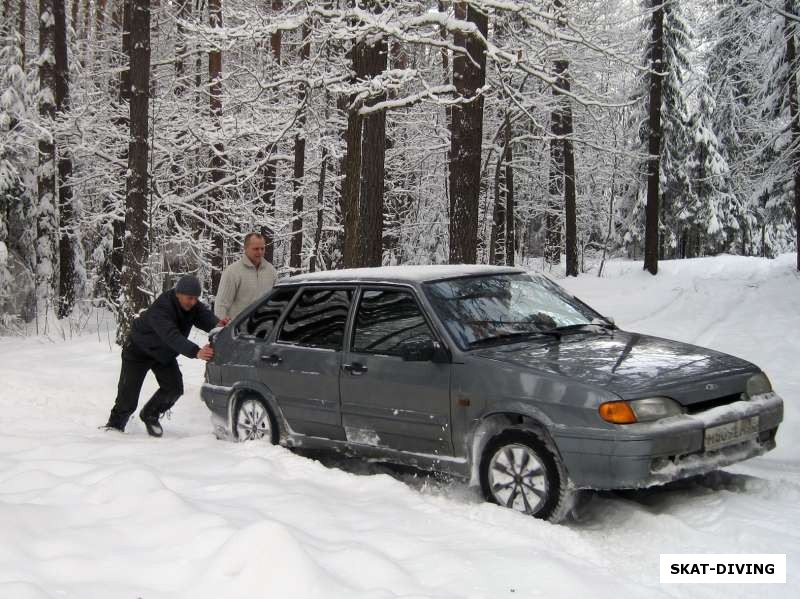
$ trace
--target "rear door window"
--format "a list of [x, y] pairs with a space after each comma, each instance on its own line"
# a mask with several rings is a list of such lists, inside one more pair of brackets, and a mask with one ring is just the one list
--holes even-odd
[[236, 331], [236, 335], [245, 335], [255, 337], [259, 339], [266, 339], [270, 334], [297, 291], [296, 287], [290, 288], [278, 288], [266, 299], [245, 319], [239, 324]]
[[284, 322], [277, 341], [312, 347], [342, 350], [345, 328], [353, 294], [353, 289], [304, 289]]

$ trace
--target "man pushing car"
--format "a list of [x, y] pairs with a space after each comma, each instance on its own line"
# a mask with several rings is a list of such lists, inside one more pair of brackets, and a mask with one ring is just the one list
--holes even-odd
[[140, 411], [140, 417], [146, 427], [148, 434], [155, 437], [161, 437], [163, 433], [159, 420], [175, 403], [184, 392], [182, 376], [176, 359], [178, 354], [207, 361], [213, 358], [214, 352], [210, 344], [200, 347], [187, 338], [193, 326], [207, 332], [218, 326], [224, 326], [228, 319], [220, 321], [207, 306], [198, 300], [202, 290], [200, 281], [192, 275], [185, 275], [179, 279], [175, 287], [161, 294], [152, 305], [133, 320], [130, 333], [123, 346], [121, 367], [117, 396], [105, 429], [123, 431], [129, 418], [137, 408], [139, 396], [147, 371], [153, 372], [160, 387]]

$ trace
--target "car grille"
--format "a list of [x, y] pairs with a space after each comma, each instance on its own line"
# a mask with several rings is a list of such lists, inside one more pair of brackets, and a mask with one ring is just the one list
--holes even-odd
[[720, 406], [726, 405], [741, 400], [744, 394], [742, 393], [737, 393], [690, 404], [685, 406], [688, 414], [695, 414]]

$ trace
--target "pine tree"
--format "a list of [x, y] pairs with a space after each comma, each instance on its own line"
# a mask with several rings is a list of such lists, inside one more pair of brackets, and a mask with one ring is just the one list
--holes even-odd
[[800, 103], [798, 99], [798, 86], [797, 77], [798, 73], [796, 27], [797, 13], [795, 4], [793, 0], [786, 0], [784, 7], [784, 32], [786, 43], [787, 81], [786, 89], [787, 101], [789, 105], [789, 116], [791, 120], [791, 142], [787, 152], [793, 180], [793, 187], [792, 191], [795, 222], [796, 264], [797, 270], [800, 271]]
[[663, 3], [664, 60], [661, 67], [664, 73], [662, 88], [662, 139], [659, 172], [660, 180], [660, 258], [674, 256], [677, 245], [676, 216], [683, 208], [683, 203], [689, 192], [689, 176], [687, 172], [687, 161], [690, 148], [688, 101], [685, 95], [690, 69], [687, 53], [691, 45], [691, 34], [689, 26], [683, 16], [681, 2], [675, 1]]
[[763, 133], [751, 126], [753, 105], [757, 95], [758, 80], [753, 75], [754, 66], [750, 59], [749, 44], [761, 33], [752, 10], [744, 10], [740, 2], [721, 2], [708, 25], [709, 35], [714, 35], [715, 41], [708, 53], [707, 65], [708, 83], [710, 90], [709, 106], [713, 106], [713, 110], [707, 116], [711, 119], [709, 126], [718, 140], [721, 157], [728, 166], [727, 183], [722, 186], [732, 194], [738, 220], [737, 232], [728, 240], [729, 248], [746, 256], [754, 250], [753, 237], [756, 224], [750, 205], [756, 185], [756, 178], [751, 160], [751, 152], [759, 144]]
[[692, 146], [688, 162], [689, 172], [689, 190], [677, 215], [679, 246], [678, 257], [690, 257], [731, 250], [743, 218], [743, 208], [731, 190], [731, 173], [718, 139], [712, 128], [715, 107], [710, 88], [704, 82], [698, 92], [697, 108], [690, 118], [689, 124]]
[[[60, 230], [59, 235], [59, 299], [57, 307], [58, 317], [65, 317], [71, 312], [84, 281], [82, 248], [77, 224], [79, 216], [77, 212], [71, 181], [73, 168], [71, 153], [67, 143], [62, 142], [58, 144], [58, 203]], [[55, 57], [54, 90], [55, 108], [60, 113], [68, 111], [70, 107], [66, 16], [64, 3], [56, 1], [54, 5], [54, 47]]]
[[37, 211], [36, 270], [38, 309], [40, 315], [45, 313], [52, 298], [57, 257], [55, 250], [58, 226], [56, 190], [55, 149], [52, 129], [55, 116], [55, 51], [54, 0], [39, 0], [39, 115], [42, 123], [40, 137], [38, 143], [39, 154], [37, 178], [37, 188], [38, 192]]

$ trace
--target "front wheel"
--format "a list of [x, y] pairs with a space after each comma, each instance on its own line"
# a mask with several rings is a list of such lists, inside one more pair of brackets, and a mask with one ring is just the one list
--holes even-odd
[[234, 429], [236, 437], [239, 441], [265, 440], [273, 445], [276, 441], [276, 428], [268, 408], [262, 400], [251, 397], [246, 397], [238, 402], [234, 420]]
[[521, 430], [509, 430], [492, 439], [485, 449], [480, 466], [480, 481], [484, 496], [489, 501], [541, 519], [560, 521], [567, 514], [569, 498], [566, 474], [557, 457], [535, 433]]

